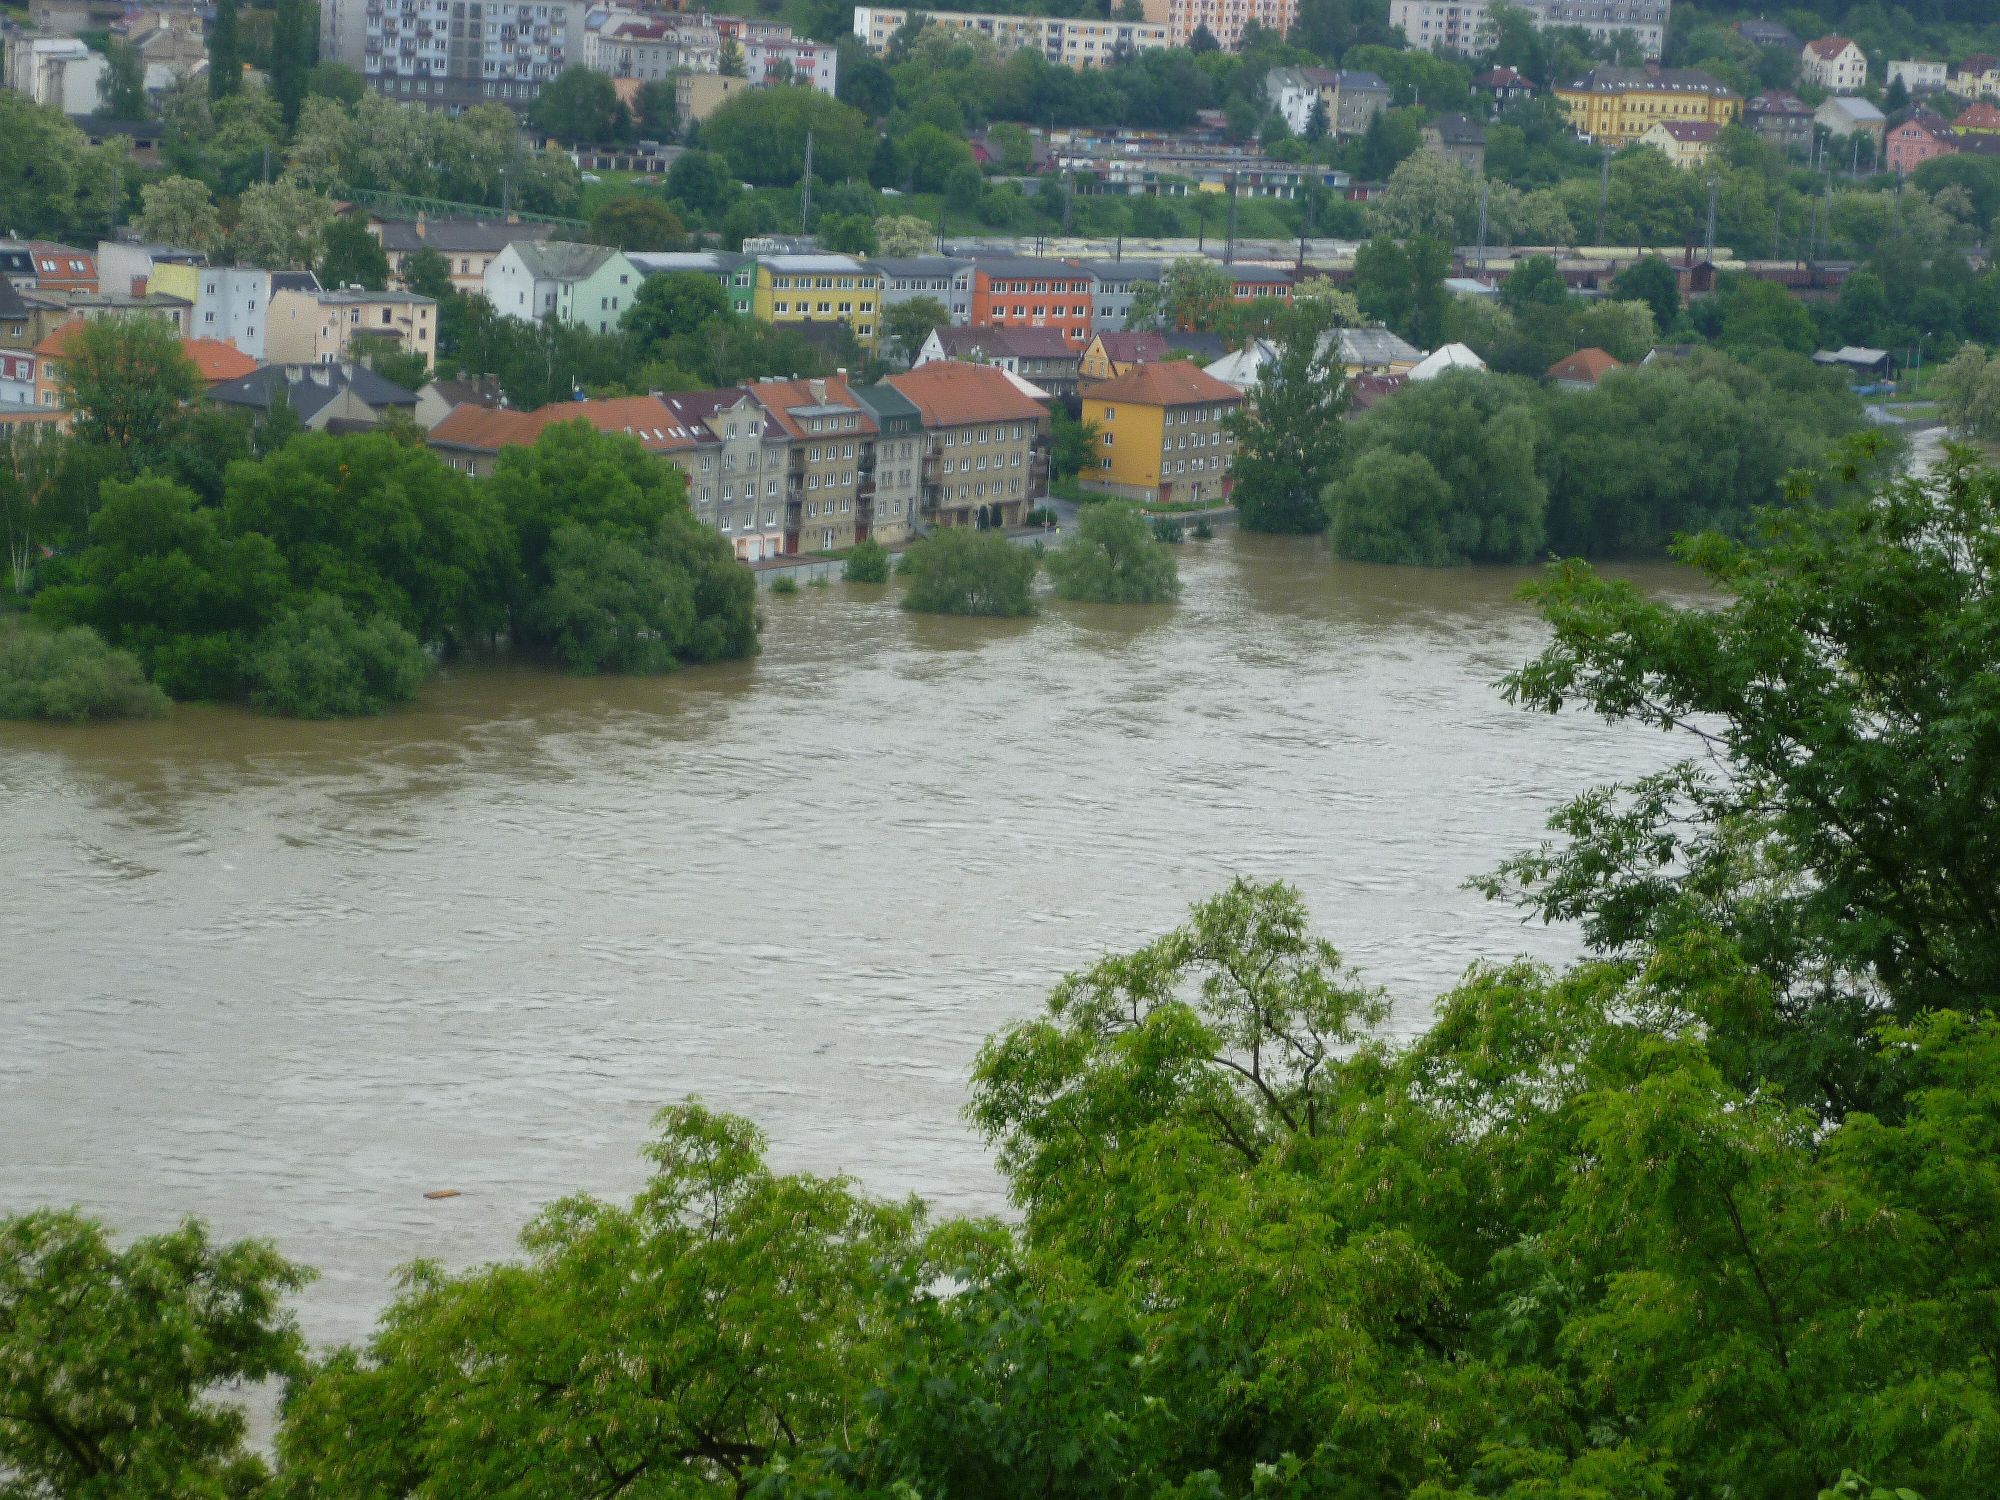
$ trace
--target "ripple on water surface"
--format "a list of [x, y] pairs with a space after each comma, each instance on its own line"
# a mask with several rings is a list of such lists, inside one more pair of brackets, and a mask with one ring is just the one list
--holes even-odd
[[[758, 1119], [781, 1165], [851, 1173], [881, 1193], [925, 1192], [943, 1212], [1001, 1210], [1000, 1183], [959, 1113], [979, 1040], [1033, 1009], [1061, 971], [1151, 936], [1235, 873], [1297, 881], [1329, 935], [1392, 995], [1405, 1030], [1473, 956], [1565, 955], [1571, 942], [1467, 894], [1461, 882], [1538, 837], [1548, 807], [1589, 783], [1658, 766], [1672, 747], [1634, 728], [1513, 713], [1490, 688], [1541, 639], [1508, 571], [1429, 573], [1332, 565], [1314, 544], [1231, 538], [1183, 549], [1186, 596], [1178, 607], [1125, 610], [1058, 604], [1033, 623], [905, 616], [878, 590], [821, 589], [766, 601], [766, 653], [755, 662], [642, 681], [570, 680], [505, 666], [456, 666], [407, 711], [359, 724], [307, 725], [186, 707], [162, 722], [66, 731], [16, 725], [0, 732], [0, 788], [9, 800], [10, 981], [0, 1012], [0, 1207], [76, 1202], [133, 1232], [197, 1211], [231, 1233], [265, 1233], [325, 1273], [304, 1304], [315, 1337], [359, 1337], [386, 1294], [391, 1267], [421, 1254], [463, 1264], [504, 1254], [534, 1207], [566, 1191], [630, 1192], [652, 1111], [691, 1092]], [[1655, 588], [1689, 587], [1665, 571], [1639, 576]]]

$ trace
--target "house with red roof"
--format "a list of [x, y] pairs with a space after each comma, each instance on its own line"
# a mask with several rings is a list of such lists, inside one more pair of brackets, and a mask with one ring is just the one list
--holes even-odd
[[1858, 91], [1867, 84], [1868, 65], [1865, 53], [1851, 39], [1838, 35], [1818, 38], [1806, 43], [1801, 52], [1801, 79], [1837, 94]]
[[1083, 421], [1096, 424], [1099, 444], [1095, 468], [1086, 467], [1078, 477], [1086, 489], [1144, 503], [1222, 503], [1232, 487], [1233, 438], [1224, 423], [1243, 404], [1243, 393], [1188, 360], [1139, 364], [1113, 379], [1084, 387], [1082, 395]]
[[1560, 389], [1570, 391], [1587, 391], [1593, 389], [1606, 374], [1621, 367], [1620, 362], [1601, 348], [1589, 347], [1577, 351], [1552, 366], [1548, 372], [1548, 378]]

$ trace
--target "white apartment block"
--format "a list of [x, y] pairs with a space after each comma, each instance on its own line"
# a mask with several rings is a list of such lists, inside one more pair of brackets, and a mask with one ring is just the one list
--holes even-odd
[[719, 31], [695, 17], [661, 16], [628, 11], [612, 11], [605, 16], [592, 16], [584, 37], [582, 60], [584, 66], [613, 77], [661, 82], [677, 72], [717, 73], [720, 68], [722, 41]]
[[1854, 93], [1866, 86], [1868, 69], [1866, 56], [1856, 43], [1844, 37], [1830, 36], [1806, 42], [1801, 55], [1801, 76], [1804, 81], [1816, 84], [1836, 94]]
[[795, 37], [752, 33], [741, 44], [745, 78], [752, 87], [766, 86], [787, 81], [798, 86], [808, 86], [828, 96], [835, 95], [837, 84], [837, 46]]
[[[1128, 52], [1166, 48], [1170, 45], [1167, 25], [1154, 23], [979, 13], [921, 11], [929, 25], [988, 37], [1003, 54], [1027, 49], [1039, 52], [1051, 62], [1074, 68], [1106, 66]], [[883, 55], [895, 34], [913, 14], [907, 8], [855, 7], [853, 33], [875, 56]]]
[[322, 55], [356, 68], [374, 91], [405, 101], [452, 112], [494, 101], [525, 111], [546, 84], [583, 56], [585, 0], [538, 0], [534, 3], [488, 0], [327, 0], [322, 9]]
[[[1627, 36], [1636, 39], [1646, 60], [1658, 60], [1662, 55], [1671, 15], [1671, 0], [1516, 0], [1538, 29], [1579, 28], [1599, 42]], [[1495, 35], [1489, 12], [1490, 0], [1391, 0], [1390, 25], [1401, 29], [1410, 45], [1443, 54], [1476, 55], [1493, 45]]]
[[1166, 26], [1171, 47], [1186, 47], [1204, 27], [1227, 52], [1239, 51], [1245, 26], [1255, 23], [1282, 38], [1290, 33], [1296, 14], [1296, 0], [1142, 0], [1146, 20]]
[[1897, 60], [1888, 62], [1886, 80], [1891, 85], [1900, 80], [1910, 94], [1938, 92], [1947, 88], [1947, 69], [1945, 63], [1919, 60]]

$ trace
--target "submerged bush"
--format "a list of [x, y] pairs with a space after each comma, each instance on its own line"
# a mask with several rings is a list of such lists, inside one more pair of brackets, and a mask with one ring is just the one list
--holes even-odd
[[770, 586], [770, 592], [774, 594], [787, 595], [795, 595], [798, 591], [798, 585], [796, 579], [789, 575], [781, 575], [773, 580]]
[[267, 711], [295, 717], [321, 719], [378, 713], [391, 704], [411, 700], [429, 670], [429, 659], [411, 632], [384, 616], [358, 622], [341, 601], [325, 594], [316, 594], [285, 613], [253, 643], [247, 662], [253, 704]]
[[849, 553], [846, 559], [843, 574], [845, 581], [876, 584], [886, 582], [889, 576], [890, 562], [888, 551], [880, 542], [870, 539], [858, 543]]
[[956, 528], [941, 531], [911, 547], [904, 555], [911, 581], [902, 607], [919, 612], [1007, 617], [1027, 616], [1035, 611], [1029, 589], [1039, 564], [1035, 553], [1010, 543], [1001, 532]]
[[1133, 506], [1118, 502], [1108, 502], [1087, 508], [1081, 515], [1077, 531], [1048, 556], [1048, 567], [1058, 595], [1066, 599], [1107, 603], [1159, 603], [1177, 598], [1180, 588], [1176, 557]]
[[92, 629], [78, 626], [51, 631], [26, 626], [0, 627], [0, 719], [43, 719], [68, 722], [125, 717], [154, 717], [166, 712], [167, 695], [145, 679], [136, 656], [106, 644]]

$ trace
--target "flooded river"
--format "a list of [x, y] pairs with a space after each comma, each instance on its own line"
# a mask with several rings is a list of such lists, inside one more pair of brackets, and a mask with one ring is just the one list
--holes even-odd
[[[186, 707], [164, 722], [74, 730], [0, 725], [7, 840], [0, 895], [9, 940], [0, 1014], [0, 1210], [73, 1202], [132, 1233], [198, 1212], [227, 1234], [265, 1233], [324, 1273], [302, 1304], [315, 1339], [364, 1335], [399, 1263], [421, 1254], [461, 1265], [503, 1255], [536, 1205], [570, 1190], [628, 1194], [652, 1111], [691, 1092], [761, 1123], [780, 1166], [851, 1173], [880, 1193], [922, 1192], [946, 1212], [1004, 1207], [989, 1157], [959, 1119], [970, 1064], [983, 1036], [1036, 1008], [1059, 973], [1160, 931], [1235, 873], [1298, 882], [1322, 927], [1390, 994], [1407, 1029], [1474, 956], [1566, 956], [1575, 940], [1483, 902], [1460, 883], [1536, 838], [1548, 807], [1587, 784], [1660, 765], [1673, 747], [1645, 731], [1510, 710], [1491, 688], [1542, 636], [1510, 570], [1428, 572], [1335, 565], [1316, 543], [1229, 537], [1184, 548], [1185, 602], [1156, 610], [1055, 605], [1031, 623], [906, 616], [880, 590], [835, 586], [767, 600], [766, 653], [753, 663], [656, 680], [581, 681], [490, 664], [450, 671], [411, 709], [374, 721], [320, 726]], [[1663, 590], [1689, 587], [1665, 569], [1633, 575]]]

